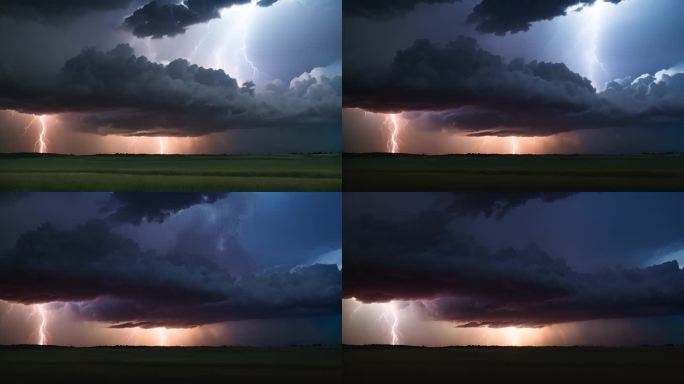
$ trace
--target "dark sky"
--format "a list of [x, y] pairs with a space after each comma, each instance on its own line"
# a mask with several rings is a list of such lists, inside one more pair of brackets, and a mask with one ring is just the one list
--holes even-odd
[[0, 197], [0, 216], [3, 223], [0, 241], [0, 344], [38, 343], [41, 310], [45, 314], [47, 343], [69, 345], [131, 344], [200, 345], [262, 345], [338, 343], [340, 336], [341, 248], [341, 201], [338, 193], [241, 193], [219, 194], [175, 193], [51, 193], [17, 194], [4, 193]]
[[684, 51], [680, 43], [684, 37], [684, 3], [676, 0], [551, 0], [527, 1], [525, 7], [503, 0], [408, 0], [399, 2], [347, 1], [344, 7], [344, 149], [349, 152], [386, 151], [391, 128], [386, 114], [398, 113], [400, 151], [423, 153], [478, 152], [529, 153], [618, 153], [684, 151]]
[[341, 63], [341, 3], [335, 0], [187, 0], [182, 2], [161, 0], [109, 0], [97, 2], [67, 1], [56, 3], [39, 0], [10, 0], [0, 6], [0, 152], [37, 151], [36, 143], [42, 127], [32, 116], [45, 115], [47, 151], [65, 153], [133, 152], [159, 153], [163, 144], [166, 153], [275, 153], [306, 151], [336, 151], [340, 149]]
[[684, 234], [684, 194], [678, 193], [424, 193], [351, 193], [344, 196], [344, 219], [343, 342], [355, 344], [391, 342], [392, 319], [396, 319], [400, 343], [423, 345], [474, 344], [527, 344], [542, 345], [684, 343], [681, 325], [684, 320]]

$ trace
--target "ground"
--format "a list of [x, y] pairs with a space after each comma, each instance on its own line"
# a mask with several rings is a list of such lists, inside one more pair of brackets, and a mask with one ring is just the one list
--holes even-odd
[[79, 156], [24, 154], [0, 154], [0, 190], [9, 191], [221, 191], [339, 191], [341, 187], [341, 158], [339, 154], [307, 154], [258, 156], [244, 155], [109, 155]]
[[382, 383], [405, 382], [431, 383], [439, 381], [464, 383], [479, 382], [537, 382], [542, 383], [581, 382], [679, 382], [670, 378], [681, 378], [681, 363], [684, 359], [684, 347], [676, 346], [620, 348], [585, 347], [464, 347], [429, 348], [398, 346], [322, 346], [271, 348], [220, 347], [106, 347], [84, 348], [28, 346], [0, 346], [0, 370], [3, 382], [12, 383], [45, 382], [54, 383], [215, 383], [259, 383], [264, 382], [287, 383], [291, 382], [306, 383]]
[[341, 347], [244, 348], [240, 347], [198, 347], [194, 348], [168, 347], [107, 347], [85, 348], [22, 346], [0, 346], [0, 374], [4, 383], [25, 383], [32, 382], [55, 383], [166, 383], [259, 383], [263, 382], [286, 383], [292, 382], [317, 383], [338, 383], [341, 377]]
[[382, 154], [345, 154], [343, 158], [344, 191], [471, 191], [485, 190], [494, 191], [655, 191], [684, 190], [684, 155], [627, 155], [621, 156], [599, 155], [448, 155], [442, 156]]
[[681, 365], [684, 360], [684, 347], [595, 348], [591, 347], [462, 347], [436, 348], [374, 346], [344, 347], [344, 375], [347, 382], [371, 382], [375, 383], [410, 382], [428, 383], [437, 382], [473, 383], [479, 382], [520, 383], [554, 383], [563, 382], [586, 383], [641, 382], [646, 383], [668, 382], [667, 378], [676, 378], [681, 381], [682, 372]]

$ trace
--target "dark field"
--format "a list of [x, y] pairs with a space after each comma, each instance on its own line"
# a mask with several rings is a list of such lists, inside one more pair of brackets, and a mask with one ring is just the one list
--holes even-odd
[[272, 382], [276, 383], [297, 382], [335, 383], [341, 381], [341, 349], [337, 347], [247, 348], [233, 347], [217, 348], [199, 347], [195, 348], [153, 347], [113, 347], [79, 348], [24, 346], [0, 347], [0, 371], [5, 383], [41, 382], [46, 383], [203, 383], [249, 383]]
[[111, 155], [77, 156], [25, 154], [0, 154], [0, 190], [13, 191], [225, 191], [339, 191], [341, 187], [341, 156], [336, 154], [284, 155], [261, 156], [241, 155]]
[[382, 383], [415, 380], [419, 382], [434, 382], [441, 378], [464, 383], [477, 382], [591, 382], [664, 382], [668, 379], [680, 377], [684, 358], [684, 347], [594, 348], [590, 347], [469, 347], [434, 348], [377, 346], [313, 347], [271, 348], [211, 347], [108, 347], [86, 348], [22, 346], [0, 346], [0, 366], [4, 382], [12, 383], [37, 382], [64, 383], [128, 383], [137, 382], [154, 383], [275, 382], [336, 383], [341, 381]]
[[599, 348], [587, 347], [471, 347], [436, 348], [374, 346], [345, 347], [344, 354], [345, 379], [349, 382], [369, 382], [384, 383], [413, 381], [421, 383], [443, 382], [468, 383], [482, 382], [523, 383], [535, 382], [546, 383], [568, 382], [581, 383], [609, 383], [630, 382], [659, 383], [681, 381], [684, 358], [684, 347]]
[[344, 190], [353, 191], [474, 191], [479, 190], [528, 191], [663, 191], [684, 189], [684, 155], [642, 155], [620, 156], [598, 155], [456, 155], [434, 156], [378, 154], [345, 154], [343, 158]]

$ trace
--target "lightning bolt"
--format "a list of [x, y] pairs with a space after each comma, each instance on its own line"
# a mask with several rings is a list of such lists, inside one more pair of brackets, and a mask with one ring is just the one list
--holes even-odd
[[584, 29], [584, 34], [589, 42], [585, 54], [585, 58], [588, 72], [588, 76], [595, 88], [598, 88], [597, 70], [601, 70], [605, 75], [607, 72], [606, 67], [599, 58], [598, 53], [598, 42], [601, 32], [601, 26], [608, 4], [602, 0], [598, 0], [588, 8], [588, 20]]
[[398, 153], [399, 149], [399, 143], [398, 136], [400, 129], [400, 125], [396, 114], [389, 114], [387, 124], [390, 130], [390, 135], [388, 139], [387, 147], [387, 151], [391, 153]]
[[159, 346], [165, 347], [166, 345], [166, 329], [164, 328], [158, 328], [159, 342]]
[[511, 143], [511, 154], [515, 154], [514, 155], [518, 153], [518, 142], [517, 137], [513, 136], [510, 137]]
[[48, 128], [46, 122], [45, 116], [41, 115], [39, 118], [41, 125], [41, 131], [38, 140], [37, 144], [39, 148], [39, 153], [46, 153], [47, 149], [47, 143], [46, 136]]
[[44, 304], [37, 304], [33, 306], [34, 312], [38, 314], [40, 318], [40, 322], [38, 331], [39, 337], [38, 345], [46, 345], [47, 341], [47, 334], [46, 330], [48, 321], [48, 315], [44, 306]]
[[159, 153], [160, 155], [164, 155], [165, 153], [165, 142], [164, 138], [159, 137], [159, 147], [160, 145]]
[[249, 57], [247, 53], [247, 37], [253, 14], [257, 7], [256, 2], [258, 0], [252, 0], [251, 4], [246, 5], [246, 9], [243, 18], [243, 23], [241, 28], [242, 40], [242, 45], [241, 50], [244, 61], [248, 64], [252, 71], [252, 75], [251, 80], [255, 81], [259, 71], [255, 64]]
[[385, 304], [385, 310], [382, 317], [385, 319], [390, 327], [391, 341], [391, 345], [398, 345], [400, 340], [398, 331], [399, 321], [398, 311], [393, 301], [389, 301], [391, 302]]

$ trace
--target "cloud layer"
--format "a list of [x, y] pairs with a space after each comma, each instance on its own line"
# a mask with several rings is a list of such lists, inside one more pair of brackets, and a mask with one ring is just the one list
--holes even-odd
[[428, 4], [451, 3], [457, 2], [462, 0], [397, 0], [393, 1], [377, 0], [344, 0], [343, 5], [344, 17], [353, 17], [376, 18], [380, 19], [396, 17], [403, 15], [411, 11], [419, 4]]
[[517, 59], [507, 62], [502, 57], [481, 49], [473, 38], [461, 37], [442, 45], [419, 39], [410, 47], [398, 52], [388, 68], [350, 68], [345, 73], [344, 107], [356, 107], [375, 112], [417, 112], [404, 115], [418, 125], [447, 130], [462, 131], [472, 135], [517, 136], [546, 135], [573, 130], [612, 127], [671, 127], [684, 124], [684, 74], [658, 74], [618, 80], [609, 83], [605, 91], [597, 92], [589, 80], [570, 70], [563, 64]]
[[233, 320], [309, 317], [340, 314], [341, 272], [333, 265], [302, 266], [288, 271], [274, 269], [247, 276], [232, 276], [230, 272], [207, 260], [180, 254], [161, 255], [153, 251], [143, 251], [133, 242], [115, 233], [103, 221], [91, 221], [72, 230], [59, 230], [47, 224], [26, 233], [18, 239], [15, 247], [0, 257], [0, 299], [28, 304], [55, 301], [68, 302], [69, 307], [82, 319], [112, 323], [113, 327], [187, 327]]
[[96, 1], [84, 0], [56, 1], [36, 0], [3, 0], [0, 4], [0, 16], [28, 19], [44, 23], [64, 22], [88, 13], [123, 9], [129, 6], [135, 0], [100, 0]]
[[[566, 15], [567, 9], [574, 8], [580, 10], [585, 7], [593, 5], [597, 0], [527, 0], [523, 3], [504, 0], [480, 0], [467, 17], [468, 22], [474, 25], [476, 30], [481, 33], [490, 33], [498, 35], [526, 31], [530, 29], [532, 23], [544, 20], [551, 20], [557, 17]], [[419, 4], [440, 4], [460, 2], [462, 0], [407, 0], [395, 1], [373, 0], [345, 0], [344, 5], [344, 16], [377, 19], [387, 19], [404, 15], [412, 11]], [[611, 3], [617, 4], [622, 0], [605, 0]]]
[[162, 194], [154, 193], [126, 192], [113, 192], [108, 202], [103, 205], [102, 210], [106, 212], [111, 212], [109, 219], [117, 223], [127, 223], [138, 225], [144, 221], [149, 222], [156, 222], [160, 223], [170, 216], [190, 207], [199, 204], [209, 204], [226, 197], [229, 193], [166, 193]]
[[615, 268], [590, 273], [574, 271], [564, 260], [548, 254], [533, 244], [523, 249], [506, 248], [495, 252], [454, 229], [448, 213], [424, 212], [401, 220], [387, 221], [370, 218], [344, 219], [344, 253], [345, 266], [343, 296], [366, 302], [384, 302], [392, 300], [421, 300], [425, 305], [427, 315], [434, 319], [452, 321], [463, 327], [480, 326], [502, 327], [513, 326], [541, 326], [558, 323], [597, 319], [675, 315], [684, 313], [684, 272], [675, 261], [644, 268]]
[[[123, 26], [138, 37], [147, 37], [160, 38], [166, 36], [173, 36], [184, 33], [189, 26], [200, 23], [206, 22], [212, 19], [220, 18], [220, 10], [234, 6], [241, 6], [252, 3], [252, 0], [185, 0], [177, 4], [167, 4], [154, 0], [138, 9], [124, 20]], [[273, 4], [278, 0], [260, 0], [256, 4], [265, 8]]]
[[[479, 4], [475, 6], [472, 12], [468, 17], [468, 21], [475, 24], [478, 31], [484, 33], [492, 33], [501, 35], [529, 30], [532, 23], [544, 20], [551, 20], [559, 16], [564, 16], [569, 7], [583, 7], [593, 5], [597, 0], [529, 0], [524, 3], [501, 0], [481, 0]], [[622, 0], [606, 0], [612, 3], [618, 3]]]
[[316, 69], [293, 80], [289, 85], [278, 81], [267, 84], [263, 92], [256, 93], [252, 82], [240, 84], [222, 70], [203, 68], [180, 58], [165, 65], [151, 62], [145, 56], [136, 56], [130, 46], [122, 44], [105, 53], [90, 47], [68, 61], [57, 75], [41, 79], [23, 79], [0, 68], [0, 108], [35, 114], [65, 113], [60, 118], [77, 129], [102, 134], [186, 136], [197, 136], [233, 128], [311, 126], [334, 124], [339, 121], [339, 108], [341, 97], [341, 80], [340, 76], [330, 77]]

